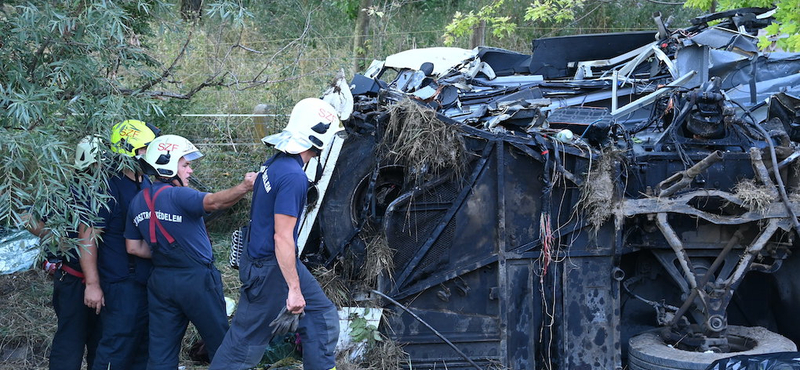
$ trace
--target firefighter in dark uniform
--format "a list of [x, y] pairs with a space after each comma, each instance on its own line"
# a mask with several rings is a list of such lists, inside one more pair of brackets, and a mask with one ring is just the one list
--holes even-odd
[[[54, 253], [47, 252], [47, 257], [43, 264], [45, 271], [53, 276], [53, 290], [52, 303], [57, 319], [57, 330], [53, 337], [49, 359], [49, 370], [81, 370], [85, 350], [87, 364], [91, 364], [94, 359], [100, 335], [98, 315], [95, 310], [84, 305], [84, 275], [79, 262], [79, 256], [76, 250], [61, 248]], [[92, 171], [97, 169], [97, 157], [101, 138], [89, 135], [77, 144], [74, 164], [77, 171]], [[28, 230], [38, 237], [44, 237], [47, 232], [43, 220], [29, 223]], [[77, 232], [70, 232], [67, 237], [78, 239]]]
[[154, 268], [148, 283], [150, 326], [150, 341], [148, 370], [174, 370], [178, 367], [181, 342], [190, 320], [204, 339], [210, 358], [213, 357], [228, 328], [228, 324], [220, 274], [214, 265], [212, 248], [202, 217], [209, 212], [229, 208], [252, 190], [256, 173], [247, 173], [242, 182], [231, 188], [215, 193], [204, 193], [186, 186], [192, 173], [191, 162], [203, 156], [189, 140], [175, 135], [166, 135], [153, 140], [142, 162], [146, 171], [159, 179], [153, 186], [137, 195], [131, 203], [128, 215], [128, 227], [125, 234], [129, 252], [138, 256], [151, 258]]
[[[124, 236], [128, 206], [131, 200], [141, 190], [150, 186], [150, 180], [138, 170], [126, 169], [109, 175], [106, 195], [110, 197], [105, 206], [101, 207], [98, 215], [99, 223], [81, 226], [79, 233], [84, 249], [80, 263], [86, 276], [85, 304], [99, 312], [102, 332], [93, 364], [89, 366], [89, 370], [145, 370], [148, 355], [147, 308], [146, 280], [151, 269], [150, 261], [127, 254]], [[128, 157], [137, 157], [143, 155], [148, 145], [161, 132], [156, 127], [138, 120], [126, 120], [114, 125], [111, 130], [110, 142], [114, 160], [121, 161]]]
[[299, 321], [297, 328], [301, 338], [304, 370], [324, 370], [335, 369], [335, 347], [338, 339], [339, 325], [337, 309], [324, 293], [319, 284], [299, 259], [297, 251], [298, 223], [305, 207], [309, 181], [303, 169], [310, 159], [318, 156], [341, 129], [334, 108], [320, 99], [310, 98], [296, 103], [285, 129], [281, 133], [265, 137], [264, 142], [280, 152], [264, 163], [254, 186], [251, 212], [250, 235], [246, 253], [242, 253], [239, 270], [242, 283], [239, 304], [230, 329], [208, 370], [231, 370], [248, 369], [257, 365], [272, 337], [271, 322], [278, 322], [284, 315], [282, 310], [295, 315], [305, 314], [294, 319]]

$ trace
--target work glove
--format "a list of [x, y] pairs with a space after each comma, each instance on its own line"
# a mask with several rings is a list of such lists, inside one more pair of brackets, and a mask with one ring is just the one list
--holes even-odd
[[299, 314], [294, 314], [288, 311], [287, 311], [285, 305], [275, 319], [271, 322], [269, 326], [273, 328], [272, 332], [272, 336], [281, 336], [286, 334], [290, 332], [296, 332], [300, 319], [304, 317], [305, 313], [303, 311]]

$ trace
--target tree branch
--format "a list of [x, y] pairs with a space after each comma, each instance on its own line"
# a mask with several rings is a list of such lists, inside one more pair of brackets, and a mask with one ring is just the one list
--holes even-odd
[[258, 73], [254, 78], [255, 81], [261, 77], [261, 76], [277, 57], [279, 55], [283, 53], [284, 51], [297, 44], [303, 39], [304, 39], [308, 32], [310, 27], [310, 19], [307, 17], [305, 26], [300, 36], [285, 45], [273, 54], [265, 65]]
[[[192, 37], [191, 33], [170, 66], [157, 78], [137, 89], [124, 89], [116, 90], [122, 95], [143, 94], [152, 98], [165, 98], [187, 100], [192, 98], [195, 94], [208, 87], [217, 87], [232, 88], [238, 91], [243, 91], [270, 83], [288, 82], [301, 79], [308, 76], [324, 72], [326, 66], [321, 66], [310, 72], [278, 80], [272, 80], [268, 77], [263, 77], [267, 70], [279, 56], [284, 55], [288, 49], [298, 46], [310, 31], [311, 13], [306, 19], [305, 26], [300, 36], [284, 45], [269, 58], [262, 69], [251, 79], [243, 81], [222, 68], [231, 57], [233, 51], [238, 48], [255, 54], [263, 54], [265, 53], [242, 45], [243, 33], [239, 34], [239, 40], [229, 48], [221, 58], [214, 61], [215, 71], [202, 82], [185, 93], [166, 91], [147, 91], [158, 83], [163, 82], [170, 76], [178, 63], [184, 56]], [[294, 68], [299, 62], [298, 55], [291, 64]]]
[[172, 62], [170, 66], [162, 73], [160, 77], [149, 82], [144, 85], [137, 90], [141, 92], [145, 92], [156, 84], [162, 81], [171, 75], [171, 74], [180, 59], [181, 60], [183, 58], [193, 35], [193, 31], [190, 31], [185, 42], [182, 46], [179, 53]]

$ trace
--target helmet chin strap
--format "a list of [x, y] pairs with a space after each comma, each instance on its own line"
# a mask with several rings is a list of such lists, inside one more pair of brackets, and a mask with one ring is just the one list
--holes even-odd
[[158, 180], [164, 183], [166, 183], [174, 186], [173, 182], [176, 181], [179, 183], [179, 186], [184, 187], [186, 186], [181, 179], [177, 176], [174, 176], [169, 178], [163, 177], [157, 177]]

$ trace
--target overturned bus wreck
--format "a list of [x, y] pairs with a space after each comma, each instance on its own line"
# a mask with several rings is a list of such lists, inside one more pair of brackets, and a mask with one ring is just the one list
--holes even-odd
[[350, 281], [359, 281], [364, 269], [375, 268], [375, 248], [384, 248], [391, 263], [372, 287], [360, 287], [364, 302], [385, 309], [381, 332], [404, 345], [414, 369], [702, 369], [719, 357], [793, 351], [800, 340], [800, 267], [797, 253], [800, 171], [800, 54], [758, 52], [755, 34], [771, 21], [767, 9], [742, 9], [694, 19], [692, 27], [672, 31], [656, 16], [657, 32], [560, 37], [534, 41], [531, 55], [483, 46], [474, 50], [435, 48], [401, 52], [373, 65], [350, 82], [356, 108], [345, 123], [346, 135], [302, 258], [328, 268], [351, 264]]

